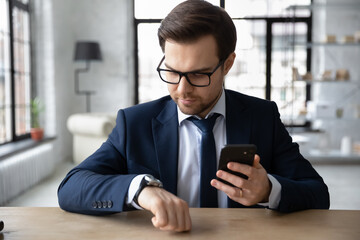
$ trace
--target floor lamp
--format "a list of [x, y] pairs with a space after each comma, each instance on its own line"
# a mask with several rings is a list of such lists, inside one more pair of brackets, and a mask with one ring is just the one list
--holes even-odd
[[86, 65], [85, 68], [77, 69], [75, 71], [75, 93], [79, 95], [85, 95], [86, 97], [86, 111], [90, 113], [90, 96], [96, 92], [94, 91], [81, 91], [79, 88], [79, 75], [81, 72], [85, 72], [89, 71], [90, 67], [90, 61], [95, 60], [102, 60], [100, 48], [100, 46], [98, 42], [78, 41], [76, 43], [74, 59], [76, 61], [85, 61]]

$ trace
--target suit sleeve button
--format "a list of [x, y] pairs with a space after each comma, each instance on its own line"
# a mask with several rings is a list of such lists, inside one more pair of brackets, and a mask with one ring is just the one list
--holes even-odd
[[93, 203], [92, 201], [92, 206], [93, 208], [97, 208], [97, 202], [95, 200]]
[[107, 201], [107, 206], [108, 208], [112, 208], [113, 204], [114, 203], [110, 200]]
[[97, 203], [97, 208], [102, 208], [102, 202], [100, 201], [95, 202]]

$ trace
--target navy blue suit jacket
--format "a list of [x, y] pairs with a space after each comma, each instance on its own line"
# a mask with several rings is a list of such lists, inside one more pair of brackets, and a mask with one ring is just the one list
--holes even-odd
[[[116, 125], [108, 139], [98, 150], [79, 165], [70, 171], [60, 185], [58, 191], [59, 204], [62, 209], [73, 212], [98, 215], [119, 212], [132, 209], [126, 205], [126, 198], [129, 186], [132, 180], [136, 175], [146, 173], [151, 174], [162, 181], [165, 189], [176, 195], [177, 191], [178, 143], [179, 141], [177, 107], [170, 97], [166, 97], [147, 103], [138, 105], [119, 111], [117, 116]], [[327, 187], [322, 179], [307, 160], [300, 154], [298, 145], [294, 143], [282, 123], [275, 103], [244, 95], [226, 89], [226, 130], [228, 144], [255, 144], [263, 167], [280, 182], [282, 187], [281, 194], [281, 199], [278, 210], [284, 212], [315, 208], [329, 208], [329, 196]], [[243, 207], [243, 206], [229, 199], [229, 207]]]

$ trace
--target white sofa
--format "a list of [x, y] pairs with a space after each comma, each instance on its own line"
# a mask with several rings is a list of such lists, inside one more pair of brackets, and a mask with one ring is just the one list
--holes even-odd
[[70, 116], [67, 121], [67, 126], [68, 130], [72, 133], [73, 137], [73, 159], [74, 163], [79, 164], [99, 148], [103, 142], [105, 142], [112, 130], [115, 126], [116, 120], [116, 115], [114, 115], [103, 113], [78, 113]]

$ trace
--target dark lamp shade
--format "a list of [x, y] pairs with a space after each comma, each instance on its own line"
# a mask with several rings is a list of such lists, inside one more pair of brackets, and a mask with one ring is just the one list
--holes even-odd
[[98, 42], [76, 42], [76, 46], [75, 51], [74, 60], [101, 60], [102, 58], [100, 48], [100, 46]]

